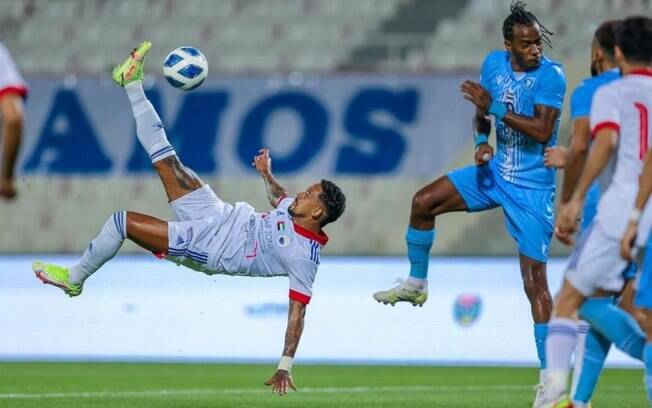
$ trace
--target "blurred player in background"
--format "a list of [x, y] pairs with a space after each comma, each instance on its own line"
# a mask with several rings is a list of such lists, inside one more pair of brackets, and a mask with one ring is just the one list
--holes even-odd
[[2, 155], [0, 161], [0, 199], [13, 199], [16, 195], [15, 179], [14, 175], [17, 157], [22, 137], [24, 117], [23, 112], [23, 100], [27, 95], [27, 87], [10, 54], [6, 47], [0, 42], [0, 117], [2, 129], [0, 135], [2, 142]]
[[306, 306], [310, 302], [313, 282], [317, 272], [321, 248], [329, 239], [321, 228], [338, 219], [345, 207], [345, 197], [336, 185], [326, 180], [313, 184], [294, 198], [289, 198], [286, 190], [272, 177], [270, 153], [263, 148], [253, 164], [264, 180], [269, 201], [275, 210], [258, 214], [248, 203], [238, 202], [234, 206], [219, 199], [210, 187], [202, 182], [193, 171], [183, 166], [169, 142], [158, 114], [146, 97], [142, 87], [144, 58], [152, 44], [144, 41], [131, 55], [126, 62], [115, 68], [113, 75], [114, 81], [125, 88], [136, 121], [138, 139], [146, 150], [163, 184], [177, 221], [170, 222], [130, 211], [117, 211], [106, 222], [100, 233], [90, 244], [78, 263], [70, 268], [35, 262], [33, 268], [36, 276], [44, 282], [58, 287], [71, 297], [81, 294], [84, 281], [117, 253], [126, 238], [166, 259], [204, 273], [265, 277], [288, 276], [290, 281], [288, 322], [283, 353], [276, 374], [265, 383], [273, 386], [273, 391], [283, 395], [291, 388], [295, 389], [291, 374], [292, 363], [303, 329]]
[[[591, 77], [584, 79], [573, 92], [570, 103], [571, 133], [568, 149], [560, 146], [547, 148], [544, 159], [547, 166], [565, 168], [561, 199], [562, 204], [568, 202], [576, 185], [587, 157], [591, 141], [589, 118], [592, 98], [598, 88], [620, 77], [620, 71], [614, 59], [615, 36], [617, 27], [621, 22], [613, 20], [603, 23], [595, 32], [591, 47]], [[597, 384], [601, 370], [612, 342], [597, 331], [584, 321], [580, 321], [578, 327], [578, 335], [571, 392], [574, 407], [580, 408], [588, 405]], [[599, 180], [594, 181], [586, 195], [580, 231], [585, 230], [594, 220], [601, 191], [606, 189], [606, 185], [611, 176], [611, 172], [605, 169]], [[636, 274], [636, 264], [632, 261], [623, 273], [627, 282], [619, 306], [623, 309], [638, 316], [633, 305], [633, 280]], [[589, 300], [593, 302], [611, 302], [612, 296]]]
[[[483, 62], [480, 84], [470, 81], [464, 82], [461, 88], [463, 95], [477, 107], [473, 121], [475, 132], [475, 165], [456, 170], [439, 178], [416, 193], [413, 199], [406, 239], [411, 268], [408, 280], [389, 290], [375, 293], [374, 298], [380, 302], [393, 304], [402, 300], [419, 306], [427, 300], [427, 275], [430, 250], [435, 237], [435, 218], [444, 213], [456, 211], [483, 211], [502, 206], [508, 231], [517, 243], [524, 288], [531, 305], [535, 342], [542, 370], [546, 367], [544, 348], [548, 321], [553, 307], [546, 276], [546, 265], [553, 226], [555, 170], [544, 166], [543, 157], [545, 147], [555, 145], [566, 84], [561, 65], [543, 56], [543, 44], [548, 42], [551, 34], [521, 2], [515, 2], [503, 24], [505, 51], [492, 51]], [[491, 121], [488, 115], [492, 115], [496, 121], [497, 153], [488, 143]]]
[[[586, 195], [591, 185], [607, 165], [612, 155], [616, 151], [616, 165], [609, 186], [600, 199], [595, 221], [583, 232], [572, 254], [555, 310], [555, 314], [550, 322], [546, 349], [549, 368], [541, 402], [536, 407], [571, 406], [565, 395], [570, 361], [577, 337], [576, 312], [601, 334], [634, 358], [642, 359], [645, 338], [634, 318], [613, 304], [611, 296], [617, 295], [622, 290], [624, 283], [623, 271], [628, 263], [619, 256], [620, 240], [627, 226], [629, 209], [633, 206], [636, 197], [637, 183], [649, 145], [650, 124], [648, 107], [652, 107], [652, 19], [640, 17], [627, 19], [616, 28], [615, 58], [624, 76], [600, 87], [595, 93], [591, 106], [590, 123], [595, 140], [579, 180], [570, 200], [561, 206], [555, 234], [564, 242], [570, 242], [570, 235], [576, 231]], [[651, 211], [646, 210], [643, 225], [649, 226]], [[641, 235], [639, 244], [646, 239]]]
[[652, 237], [648, 224], [647, 231], [639, 229], [639, 224], [652, 190], [652, 150], [648, 150], [645, 160], [642, 174], [639, 180], [639, 188], [634, 207], [629, 216], [629, 222], [621, 243], [621, 257], [630, 262], [634, 260], [634, 249], [636, 245], [638, 235], [647, 235], [648, 239], [645, 245], [645, 253], [643, 261], [634, 304], [641, 309], [644, 316], [643, 325], [646, 332], [646, 342], [643, 353], [645, 368], [644, 382], [650, 402], [652, 402]]

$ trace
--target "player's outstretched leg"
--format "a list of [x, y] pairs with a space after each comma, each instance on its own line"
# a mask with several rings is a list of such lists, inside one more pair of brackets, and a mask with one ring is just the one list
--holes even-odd
[[41, 262], [34, 262], [32, 267], [36, 277], [44, 283], [58, 287], [71, 297], [81, 295], [84, 281], [94, 273], [118, 252], [127, 237], [145, 249], [158, 253], [168, 251], [168, 227], [167, 222], [146, 215], [124, 211], [117, 211], [107, 220], [97, 237], [90, 243], [77, 264], [69, 268]]
[[146, 41], [133, 50], [125, 62], [114, 68], [112, 77], [115, 82], [124, 88], [130, 101], [134, 118], [136, 122], [137, 138], [150, 157], [154, 166], [160, 177], [170, 201], [177, 199], [205, 185], [194, 172], [181, 164], [174, 149], [169, 142], [164, 129], [163, 123], [145, 94], [142, 84], [144, 77], [144, 60], [152, 45], [151, 43]]
[[406, 281], [402, 281], [396, 286], [387, 290], [376, 292], [373, 296], [376, 301], [394, 306], [396, 302], [408, 302], [415, 306], [422, 306], [427, 299], [427, 277], [430, 251], [435, 237], [435, 217], [440, 214], [453, 211], [461, 211], [467, 208], [462, 197], [447, 176], [443, 176], [422, 189], [414, 195], [411, 208], [410, 221], [405, 237], [410, 265], [410, 272], [409, 277]]

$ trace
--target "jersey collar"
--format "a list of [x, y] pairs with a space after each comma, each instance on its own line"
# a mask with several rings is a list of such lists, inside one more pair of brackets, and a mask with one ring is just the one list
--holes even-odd
[[646, 69], [637, 69], [630, 71], [630, 74], [641, 75], [648, 76], [652, 76], [652, 69], [648, 68]]
[[304, 237], [308, 239], [316, 241], [323, 246], [327, 244], [329, 238], [323, 230], [318, 234], [317, 234], [302, 227], [293, 222], [295, 232]]

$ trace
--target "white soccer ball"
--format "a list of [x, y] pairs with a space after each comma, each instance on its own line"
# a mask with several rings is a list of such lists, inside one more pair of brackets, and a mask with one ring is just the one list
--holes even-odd
[[186, 91], [196, 88], [203, 83], [207, 76], [208, 70], [208, 66], [206, 58], [197, 48], [190, 46], [182, 46], [170, 52], [164, 60], [163, 67], [163, 74], [168, 82], [176, 88]]

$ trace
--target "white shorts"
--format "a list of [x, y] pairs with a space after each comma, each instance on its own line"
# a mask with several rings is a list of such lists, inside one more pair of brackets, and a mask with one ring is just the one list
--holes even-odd
[[620, 257], [620, 242], [606, 235], [600, 225], [599, 220], [591, 224], [581, 235], [570, 257], [568, 266], [565, 272], [565, 278], [581, 293], [587, 297], [592, 296], [597, 289], [613, 292], [620, 292], [623, 288], [625, 282], [623, 273], [628, 264], [625, 260]]
[[185, 195], [171, 202], [170, 205], [177, 221], [168, 221], [168, 234], [169, 246], [166, 259], [189, 267], [195, 270], [207, 273], [215, 273], [209, 261], [208, 248], [211, 240], [215, 235], [221, 224], [233, 212], [233, 206], [219, 199], [209, 185], [204, 186]]

